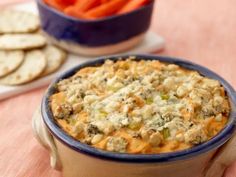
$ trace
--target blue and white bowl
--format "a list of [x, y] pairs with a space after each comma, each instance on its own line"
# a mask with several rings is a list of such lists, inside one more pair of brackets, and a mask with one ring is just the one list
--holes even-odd
[[150, 25], [153, 8], [154, 4], [154, 0], [151, 0], [150, 3], [138, 9], [128, 13], [95, 20], [86, 20], [74, 18], [67, 15], [47, 5], [41, 0], [36, 0], [38, 8], [43, 32], [45, 33], [52, 42], [72, 52], [87, 55], [100, 55], [111, 54], [123, 51], [128, 49], [136, 45], [141, 42], [144, 36]]
[[41, 142], [51, 150], [51, 163], [53, 167], [62, 170], [64, 177], [146, 177], [186, 177], [201, 176], [207, 163], [209, 163], [215, 152], [227, 142], [232, 136], [235, 131], [236, 119], [236, 92], [230, 84], [217, 74], [202, 66], [183, 60], [175, 58], [150, 55], [134, 55], [137, 60], [158, 60], [163, 62], [172, 63], [191, 70], [195, 70], [205, 76], [218, 80], [225, 89], [229, 98], [231, 107], [231, 111], [228, 123], [220, 133], [208, 141], [192, 148], [175, 152], [156, 154], [128, 154], [114, 153], [94, 148], [88, 145], [79, 142], [68, 135], [58, 126], [53, 117], [49, 104], [49, 97], [56, 92], [54, 85], [61, 80], [69, 77], [76, 73], [79, 69], [90, 66], [100, 65], [108, 58], [113, 60], [124, 59], [129, 56], [113, 56], [99, 59], [81, 64], [59, 76], [49, 87], [43, 98], [41, 108], [41, 117], [43, 118], [36, 117], [33, 122], [35, 134]]

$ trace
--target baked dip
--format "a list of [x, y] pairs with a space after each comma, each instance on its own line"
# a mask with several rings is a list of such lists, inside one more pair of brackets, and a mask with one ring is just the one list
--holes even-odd
[[59, 81], [56, 85], [57, 91], [50, 98], [50, 105], [54, 118], [57, 123], [66, 133], [82, 143], [90, 145], [96, 148], [114, 152], [140, 154], [160, 153], [177, 151], [189, 148], [205, 142], [219, 133], [225, 126], [228, 120], [230, 109], [228, 98], [224, 89], [218, 81], [202, 76], [196, 71], [188, 70], [177, 65], [165, 63], [155, 60], [143, 60], [137, 61], [130, 58], [116, 61], [108, 60], [103, 64], [99, 66], [87, 67], [81, 69], [74, 75], [66, 79]]

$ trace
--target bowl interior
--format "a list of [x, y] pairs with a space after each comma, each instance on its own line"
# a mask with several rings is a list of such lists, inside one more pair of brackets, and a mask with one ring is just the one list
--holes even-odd
[[134, 60], [158, 60], [162, 62], [172, 63], [191, 70], [195, 70], [204, 76], [220, 81], [220, 82], [225, 89], [230, 100], [231, 107], [231, 111], [228, 123], [222, 131], [216, 136], [206, 142], [188, 149], [174, 152], [157, 154], [140, 154], [114, 153], [94, 148], [88, 145], [79, 142], [68, 135], [55, 123], [52, 113], [49, 106], [49, 98], [56, 90], [54, 86], [57, 82], [61, 80], [69, 77], [76, 73], [80, 69], [89, 66], [97, 66], [103, 64], [106, 59], [116, 60], [125, 59], [131, 55], [125, 55], [123, 56], [113, 56], [102, 58], [84, 63], [73, 68], [57, 78], [50, 86], [42, 101], [42, 111], [43, 119], [50, 132], [59, 140], [67, 146], [79, 152], [100, 158], [110, 160], [116, 161], [131, 162], [139, 163], [150, 162], [166, 162], [180, 160], [193, 157], [207, 152], [213, 150], [217, 148], [226, 142], [232, 135], [235, 130], [236, 118], [236, 93], [229, 83], [221, 77], [215, 73], [204, 67], [185, 60], [175, 58], [159, 56], [149, 55], [134, 55], [136, 59]]

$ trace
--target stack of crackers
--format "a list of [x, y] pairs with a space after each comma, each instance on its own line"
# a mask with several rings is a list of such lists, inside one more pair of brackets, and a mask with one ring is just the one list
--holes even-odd
[[34, 80], [52, 73], [59, 69], [62, 64], [63, 64], [67, 57], [66, 52], [60, 49], [55, 46], [48, 44], [46, 39], [40, 32], [40, 24], [38, 16], [27, 12], [5, 9], [0, 11], [0, 84], [5, 85], [20, 85], [28, 83]]

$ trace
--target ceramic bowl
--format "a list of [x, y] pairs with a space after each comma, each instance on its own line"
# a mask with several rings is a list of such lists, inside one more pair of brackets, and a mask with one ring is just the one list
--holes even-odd
[[[230, 84], [217, 74], [202, 66], [183, 60], [175, 58], [150, 55], [135, 55], [137, 60], [143, 59], [146, 60], [158, 60], [164, 62], [173, 63], [188, 69], [197, 71], [203, 75], [218, 80], [224, 86], [230, 101], [231, 111], [228, 123], [222, 131], [216, 136], [204, 143], [186, 150], [168, 153], [156, 154], [132, 154], [114, 153], [97, 149], [85, 144], [80, 143], [65, 133], [55, 122], [49, 105], [49, 97], [56, 91], [54, 85], [62, 79], [68, 78], [74, 74], [80, 69], [89, 66], [93, 66], [103, 64], [106, 58], [102, 58], [79, 65], [61, 75], [50, 85], [43, 98], [41, 108], [41, 118], [37, 115], [33, 122], [35, 133], [44, 146], [51, 150], [51, 165], [55, 168], [62, 170], [64, 177], [146, 177], [185, 177], [200, 176], [203, 174], [205, 166], [209, 163], [215, 152], [231, 138], [235, 130], [236, 118], [236, 93]], [[112, 56], [108, 58], [114, 60], [127, 58], [129, 56]]]
[[41, 0], [36, 0], [39, 12], [41, 23], [42, 29], [46, 36], [55, 44], [71, 52], [76, 53], [87, 55], [100, 55], [111, 54], [123, 51], [135, 46], [136, 45], [141, 42], [144, 37], [146, 32], [150, 26], [152, 13], [154, 4], [154, 0], [153, 0], [148, 4], [138, 9], [128, 13], [95, 20], [87, 20], [79, 19], [66, 15], [59, 11], [47, 5]]

